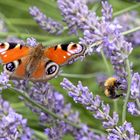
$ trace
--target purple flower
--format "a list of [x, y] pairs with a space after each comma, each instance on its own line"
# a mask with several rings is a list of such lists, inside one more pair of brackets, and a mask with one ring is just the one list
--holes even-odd
[[11, 86], [12, 85], [8, 83], [9, 81], [9, 75], [5, 72], [1, 72], [0, 77], [0, 92], [4, 89], [5, 89]]
[[[79, 29], [83, 31], [83, 29], [90, 28], [95, 28], [91, 26], [92, 24], [92, 23], [96, 22], [96, 18], [95, 13], [93, 13], [88, 10], [88, 6], [86, 5], [86, 1], [76, 0], [68, 1], [70, 0], [58, 0], [57, 3], [58, 1], [58, 6], [61, 11], [62, 14], [64, 19], [63, 18], [64, 22], [66, 22], [68, 27], [70, 31], [70, 33], [74, 33], [77, 34]], [[90, 18], [91, 20], [88, 23], [88, 21]]]
[[[110, 5], [106, 2], [102, 2], [103, 9], [102, 10], [103, 17], [99, 20], [96, 16], [96, 18], [93, 16], [87, 21], [86, 28], [83, 28], [84, 34], [83, 38], [80, 39], [80, 43], [84, 44], [89, 45], [87, 53], [90, 54], [94, 52], [98, 52], [99, 54], [102, 50], [108, 59], [109, 58], [114, 69], [115, 73], [115, 74], [122, 82], [122, 86], [126, 88], [124, 89], [127, 89], [127, 79], [126, 64], [126, 60], [132, 51], [133, 50], [132, 45], [132, 44], [127, 42], [124, 38], [121, 33], [121, 27], [119, 24], [112, 21], [111, 22], [112, 12], [112, 6]], [[92, 47], [93, 44], [97, 44], [99, 46], [93, 47]], [[94, 19], [95, 19], [95, 21], [91, 21]]]
[[61, 140], [65, 133], [67, 133], [69, 131], [71, 130], [69, 129], [73, 130], [73, 128], [72, 127], [68, 127], [70, 126], [65, 123], [66, 122], [61, 121], [54, 127], [45, 129], [45, 134], [48, 136], [50, 140], [59, 140], [57, 139]]
[[131, 113], [131, 115], [138, 116], [140, 115], [140, 75], [138, 73], [134, 73], [132, 76], [131, 84], [130, 93], [130, 98], [134, 101], [132, 102], [128, 102], [127, 107], [129, 108], [127, 108], [129, 113]]
[[125, 123], [121, 126], [115, 128], [111, 130], [110, 131], [108, 136], [108, 140], [139, 140], [140, 136], [140, 135], [136, 134], [135, 133], [134, 129], [131, 124], [132, 123], [127, 122], [123, 122]]
[[[112, 6], [106, 2], [102, 2], [102, 15], [103, 15], [101, 19], [98, 18], [94, 12], [89, 11], [87, 17], [89, 17], [86, 21], [86, 26], [85, 24], [83, 29], [84, 33], [84, 37], [79, 40], [81, 40], [80, 42], [87, 45], [91, 45], [95, 43], [100, 42], [99, 44], [101, 48], [105, 46], [105, 47], [109, 45], [109, 46], [113, 46], [113, 44], [115, 40], [115, 38], [119, 36], [119, 32], [120, 26], [119, 24], [114, 24], [111, 22], [113, 9], [112, 10]], [[94, 49], [93, 51], [95, 51]]]
[[129, 96], [133, 99], [139, 99], [140, 101], [140, 75], [138, 73], [134, 73], [132, 77], [131, 86], [131, 90], [130, 88], [131, 92], [131, 96]]
[[25, 42], [22, 40], [14, 36], [12, 37], [7, 37], [6, 41], [9, 42], [18, 43], [22, 45], [25, 45]]
[[108, 114], [110, 114], [110, 106], [107, 104], [106, 106], [100, 98], [100, 96], [96, 95], [94, 98], [93, 94], [89, 91], [88, 87], [83, 87], [82, 83], [80, 81], [77, 86], [74, 86], [68, 79], [64, 78], [63, 82], [61, 82], [61, 86], [68, 92], [69, 96], [71, 96], [76, 103], [79, 103], [85, 106], [86, 109], [91, 111], [92, 112], [94, 117], [97, 119], [98, 119], [102, 120], [103, 126], [103, 127], [107, 129], [110, 128], [111, 128], [117, 125], [119, 119], [118, 114], [114, 112], [112, 117]]
[[[122, 15], [116, 17], [114, 21], [115, 22], [120, 24], [123, 28], [121, 28], [121, 32], [123, 32], [131, 29], [135, 27], [140, 26], [139, 21], [137, 20], [139, 17], [139, 16], [138, 12], [134, 11], [132, 11], [127, 13], [121, 14]], [[136, 31], [136, 32], [126, 35], [125, 38], [126, 40], [132, 42], [133, 46], [134, 47], [140, 45], [140, 41], [139, 37], [140, 35], [140, 31]]]
[[31, 37], [32, 38], [27, 38], [27, 45], [34, 47], [38, 44], [35, 38]]
[[132, 114], [130, 115], [139, 116], [140, 116], [140, 110], [137, 105], [136, 103], [132, 102], [128, 102], [127, 106], [128, 108], [128, 112]]
[[11, 139], [19, 139], [23, 140], [23, 136], [24, 138], [24, 140], [32, 140], [32, 134], [33, 132], [29, 129], [31, 128], [27, 127], [27, 120], [25, 119], [23, 119], [22, 115], [16, 113], [10, 106], [8, 102], [3, 100], [1, 96], [0, 97], [0, 139], [4, 139], [2, 140], [8, 139], [6, 140]]
[[104, 2], [102, 2], [102, 14], [106, 21], [108, 21], [112, 20], [113, 10], [112, 6], [106, 1]]
[[33, 17], [35, 21], [39, 24], [42, 29], [52, 34], [61, 34], [63, 31], [63, 26], [61, 24], [54, 20], [50, 18], [46, 17], [47, 16], [43, 14], [38, 8], [34, 6], [35, 7], [30, 7], [29, 10], [30, 13]]
[[99, 136], [92, 133], [87, 126], [88, 125], [82, 124], [81, 127], [82, 125], [82, 129], [79, 131], [80, 130], [76, 131], [75, 132], [75, 137], [74, 135], [75, 140], [106, 140], [106, 136], [103, 135]]
[[[79, 118], [79, 112], [74, 112], [71, 108], [71, 104], [65, 104], [64, 99], [64, 97], [59, 92], [55, 91], [53, 87], [48, 83], [36, 83], [30, 88], [26, 86], [24, 82], [24, 84], [22, 84], [23, 82], [21, 81], [19, 82], [15, 82], [15, 88], [16, 86], [19, 90], [20, 88], [25, 91], [28, 90], [28, 94], [32, 100], [46, 108], [50, 111], [63, 118], [68, 120], [69, 121], [74, 124], [80, 125], [81, 124]], [[61, 139], [63, 136], [64, 135], [69, 133], [76, 137], [79, 132], [81, 132], [81, 134], [83, 130], [79, 128], [73, 126], [68, 123], [65, 122], [57, 119], [54, 119], [52, 116], [33, 106], [29, 103], [26, 102], [26, 104], [32, 111], [37, 113], [38, 114], [39, 114], [40, 121], [43, 126], [47, 126], [45, 124], [49, 125], [50, 127], [45, 129], [45, 134], [51, 139]], [[95, 137], [101, 138], [102, 136], [95, 134], [90, 130], [88, 130], [89, 133]], [[88, 138], [87, 133], [83, 133], [83, 136], [84, 136]], [[23, 89], [23, 85], [25, 86]], [[25, 88], [27, 87], [27, 89]]]

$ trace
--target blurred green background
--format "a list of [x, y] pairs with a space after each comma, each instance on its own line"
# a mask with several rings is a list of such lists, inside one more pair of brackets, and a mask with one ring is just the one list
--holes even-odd
[[[47, 46], [60, 43], [78, 42], [78, 38], [73, 35], [69, 36], [67, 31], [63, 33], [63, 34], [59, 36], [55, 35], [51, 35], [41, 29], [38, 25], [29, 14], [28, 9], [31, 6], [36, 6], [49, 17], [50, 17], [58, 21], [62, 22], [62, 17], [59, 9], [58, 9], [56, 0], [0, 0], [0, 18], [3, 19], [7, 28], [8, 32], [4, 33], [5, 32], [0, 32], [0, 42], [5, 41], [7, 37], [14, 36], [24, 40], [25, 42], [27, 37], [35, 37], [38, 42], [42, 43]], [[75, 84], [80, 80], [84, 86], [88, 86], [95, 96], [97, 94], [101, 96], [105, 103], [109, 103], [113, 109], [113, 101], [104, 96], [103, 88], [98, 85], [96, 79], [97, 75], [103, 74], [107, 74], [107, 70], [105, 66], [103, 61], [99, 55], [95, 54], [94, 55], [88, 56], [82, 61], [75, 62], [74, 64], [63, 67], [63, 73], [69, 74], [67, 78]], [[4, 90], [2, 94], [5, 99], [9, 101], [14, 109], [28, 119], [28, 123], [31, 128], [35, 130], [38, 139], [42, 140], [46, 138], [43, 134], [43, 128], [39, 124], [38, 120], [38, 116], [34, 113], [33, 113], [26, 107], [24, 105], [18, 98], [18, 93], [14, 93], [8, 90]], [[81, 105], [74, 103], [73, 101], [61, 87], [60, 83], [63, 79], [63, 75], [49, 81], [55, 88], [58, 91], [62, 93], [65, 97], [65, 102], [72, 102], [72, 109], [80, 111], [80, 117], [82, 122], [87, 124], [91, 127], [105, 131], [102, 127], [101, 121], [97, 120], [93, 118], [91, 113], [88, 111]], [[114, 13], [136, 4], [134, 1], [109, 0], [109, 2], [113, 5]], [[130, 59], [133, 63], [133, 67], [134, 71], [140, 72], [140, 66], [138, 58], [140, 57], [140, 48], [136, 47], [130, 57]], [[136, 132], [140, 134], [140, 117], [133, 117], [127, 113], [127, 120], [131, 122], [135, 128]], [[96, 10], [98, 16], [102, 15], [100, 11], [101, 7], [100, 1], [95, 3], [89, 3], [89, 9]], [[122, 112], [122, 106], [123, 102], [121, 98], [118, 103], [118, 111], [120, 115]], [[69, 140], [73, 139], [71, 136], [66, 136], [63, 138]], [[87, 73], [88, 78], [83, 78], [78, 74], [86, 75]], [[113, 74], [112, 66], [110, 64], [110, 68]], [[134, 10], [140, 11], [140, 7]], [[89, 77], [88, 74], [92, 74]], [[120, 117], [120, 123], [121, 121], [121, 115]], [[75, 78], [72, 76], [76, 76]]]

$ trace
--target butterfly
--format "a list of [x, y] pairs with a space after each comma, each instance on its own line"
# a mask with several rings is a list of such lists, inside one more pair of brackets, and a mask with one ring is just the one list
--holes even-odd
[[38, 46], [32, 47], [27, 45], [23, 45], [15, 43], [10, 43], [6, 42], [4, 43], [0, 43], [0, 59], [2, 62], [4, 71], [8, 74], [9, 74], [12, 79], [28, 79], [32, 81], [47, 81], [51, 79], [57, 75], [59, 71], [61, 66], [74, 62], [75, 60], [81, 56], [85, 56], [84, 55], [86, 48], [86, 47], [80, 44], [73, 43], [65, 44], [60, 44], [46, 48], [41, 44], [36, 45]]

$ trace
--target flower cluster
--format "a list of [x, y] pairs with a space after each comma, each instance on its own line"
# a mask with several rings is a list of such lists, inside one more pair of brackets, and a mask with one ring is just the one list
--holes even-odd
[[[43, 83], [35, 83], [29, 90], [28, 88], [28, 93], [31, 99], [35, 101], [37, 103], [41, 105], [57, 115], [63, 119], [54, 119], [49, 113], [46, 113], [39, 109], [35, 107], [28, 103], [26, 103], [29, 108], [30, 106], [30, 109], [40, 115], [40, 121], [41, 123], [44, 127], [49, 126], [49, 127], [45, 129], [45, 134], [47, 134], [50, 139], [55, 139], [53, 140], [61, 139], [65, 134], [70, 133], [78, 140], [78, 137], [82, 136], [86, 138], [91, 137], [95, 137], [99, 138], [97, 140], [101, 138], [105, 140], [106, 139], [105, 136], [101, 136], [94, 133], [87, 127], [85, 132], [82, 126], [77, 128], [62, 120], [65, 119], [71, 123], [75, 124], [80, 126], [81, 124], [79, 118], [79, 114], [78, 112], [74, 112], [71, 108], [71, 104], [65, 104], [64, 99], [64, 97], [59, 92], [55, 91], [53, 87], [48, 83], [47, 84]], [[25, 91], [27, 90], [24, 82], [22, 81], [18, 82], [15, 82], [15, 87], [17, 87], [17, 88]], [[24, 84], [24, 88], [23, 86]]]
[[90, 46], [97, 43], [99, 45], [96, 50], [95, 48], [91, 50], [91, 47], [88, 48], [89, 52], [87, 53], [91, 54], [91, 51], [95, 51], [95, 50], [99, 52], [103, 50], [106, 56], [110, 59], [111, 63], [113, 66], [115, 71], [115, 75], [117, 75], [123, 82], [123, 83], [127, 88], [126, 76], [127, 78], [126, 67], [126, 63], [125, 61], [128, 57], [132, 50], [132, 46], [131, 43], [126, 42], [120, 31], [121, 26], [118, 24], [113, 23], [112, 19], [112, 15], [113, 11], [112, 6], [110, 5], [106, 2], [102, 2], [102, 18], [100, 19], [95, 15], [97, 14], [89, 10], [85, 2], [81, 2], [80, 0], [72, 1], [63, 0], [58, 0], [58, 5], [64, 17], [64, 21], [68, 24], [70, 31], [76, 33], [77, 30], [78, 32], [78, 29], [83, 31], [84, 37], [80, 39], [80, 43]]
[[[94, 41], [91, 43], [95, 43], [96, 41], [101, 42], [101, 43], [97, 49], [98, 52], [103, 51], [107, 57], [108, 58], [110, 59], [111, 63], [113, 66], [115, 73], [115, 75], [119, 77], [121, 80], [123, 84], [127, 86], [126, 77], [127, 79], [126, 64], [126, 60], [132, 51], [132, 44], [124, 40], [124, 38], [120, 32], [120, 27], [122, 27], [118, 24], [115, 24], [111, 21], [112, 17], [112, 11], [113, 11], [111, 6], [105, 2], [106, 3], [102, 3], [103, 7], [102, 12], [102, 16], [103, 14], [102, 20], [98, 21], [97, 25], [96, 23], [96, 28], [95, 27], [94, 31], [90, 30], [85, 30], [83, 39], [81, 39], [82, 42], [88, 44], [88, 39], [89, 40], [90, 40], [89, 42]], [[95, 24], [93, 25], [94, 27], [95, 25]], [[90, 42], [89, 46], [91, 44]], [[93, 38], [95, 39], [92, 39]]]
[[123, 122], [125, 123], [123, 125], [116, 128], [117, 129], [112, 129], [108, 136], [108, 139], [111, 140], [122, 140], [120, 139], [129, 140], [139, 140], [140, 136], [140, 135], [135, 134], [135, 132], [134, 128], [133, 128], [131, 123], [127, 122]]
[[97, 119], [103, 120], [103, 127], [107, 129], [111, 128], [117, 125], [119, 118], [118, 119], [118, 114], [115, 112], [113, 112], [113, 117], [112, 117], [108, 114], [110, 114], [110, 106], [107, 104], [106, 106], [103, 102], [98, 95], [94, 97], [92, 93], [89, 91], [88, 87], [83, 87], [82, 83], [80, 81], [77, 86], [74, 86], [68, 79], [64, 78], [63, 82], [61, 82], [61, 86], [66, 90], [68, 91], [69, 96], [71, 96], [76, 103], [79, 103], [85, 106], [86, 109], [89, 110], [94, 113], [93, 116]]
[[86, 1], [76, 0], [70, 0], [72, 1], [66, 0], [58, 0], [57, 3], [58, 1], [58, 6], [61, 11], [62, 14], [64, 18], [64, 22], [66, 22], [68, 27], [70, 31], [70, 33], [74, 33], [77, 34], [79, 29], [83, 31], [84, 29], [89, 28], [93, 28], [92, 25], [93, 24], [96, 22], [96, 17], [95, 13], [91, 12], [88, 10], [88, 6], [86, 5]]
[[[92, 113], [94, 118], [101, 120], [103, 126], [108, 133], [107, 137], [103, 132], [103, 135], [99, 134], [95, 130], [95, 132], [85, 124], [81, 123], [79, 116], [79, 112], [73, 111], [70, 103], [65, 103], [63, 95], [55, 90], [49, 83], [31, 83], [29, 86], [29, 81], [13, 81], [14, 85], [16, 89], [22, 91], [27, 92], [31, 102], [27, 102], [27, 100], [24, 100], [25, 95], [21, 98], [25, 103], [31, 110], [39, 115], [39, 119], [44, 129], [44, 133], [47, 135], [50, 140], [61, 140], [65, 134], [72, 134], [75, 140], [122, 140], [139, 140], [140, 136], [135, 133], [134, 129], [130, 123], [126, 121], [119, 126], [119, 116], [117, 112], [113, 112], [111, 116], [111, 109], [109, 105], [105, 103], [101, 99], [99, 95], [93, 96], [93, 93], [89, 91], [88, 87], [84, 87], [80, 81], [77, 86], [74, 85], [67, 79], [65, 77], [61, 85], [68, 93], [70, 97], [72, 97], [75, 102], [81, 104], [88, 110]], [[130, 29], [130, 27], [125, 26], [126, 28], [122, 29], [122, 26], [124, 23], [122, 19], [122, 23], [118, 22], [112, 18], [113, 13], [113, 9], [111, 5], [106, 1], [102, 3], [102, 17], [99, 18], [96, 13], [88, 9], [87, 3], [91, 2], [91, 0], [57, 0], [58, 6], [61, 11], [63, 17], [63, 21], [67, 24], [67, 28], [69, 29], [69, 33], [78, 35], [79, 30], [83, 32], [83, 37], [80, 38], [80, 43], [87, 46], [86, 54], [97, 53], [103, 53], [110, 60], [115, 72], [115, 75], [121, 83], [121, 87], [126, 90], [129, 91], [128, 77], [132, 78], [130, 90], [131, 93], [130, 98], [133, 101], [127, 103], [127, 108], [129, 113], [136, 116], [140, 116], [140, 76], [137, 72], [133, 74], [131, 68], [129, 64], [128, 58], [131, 53], [133, 49], [131, 43], [127, 42], [121, 32]], [[14, 139], [29, 140], [33, 139], [32, 136], [32, 132], [28, 126], [27, 128], [27, 120], [20, 115], [15, 112], [10, 106], [8, 102], [4, 101], [0, 96], [0, 140], [10, 139]], [[29, 7], [29, 12], [42, 29], [52, 34], [60, 34], [65, 30], [62, 24], [48, 17], [44, 14], [36, 7]], [[9, 76], [5, 73], [1, 73], [0, 78], [0, 92], [5, 89], [11, 86], [8, 82], [9, 82]], [[32, 47], [37, 45], [37, 41], [33, 38], [27, 38], [27, 44]], [[3, 27], [3, 23], [0, 19], [0, 30], [5, 31]], [[21, 40], [17, 40], [17, 38], [9, 38], [14, 42], [19, 43]], [[135, 39], [133, 43], [138, 45], [139, 41], [135, 36], [136, 40]], [[127, 71], [129, 66], [131, 72]], [[22, 40], [21, 45], [22, 44], [25, 44]], [[35, 106], [31, 103], [34, 102]], [[118, 18], [119, 22], [121, 20]]]
[[53, 19], [46, 17], [47, 16], [43, 14], [38, 8], [34, 6], [35, 7], [30, 7], [29, 11], [30, 13], [33, 17], [35, 21], [39, 24], [42, 29], [52, 34], [61, 34], [63, 31], [63, 26], [59, 23], [58, 22], [53, 20]]
[[[135, 27], [140, 26], [138, 17], [139, 17], [138, 13], [135, 11], [131, 11], [133, 12], [129, 12], [121, 15], [117, 17], [116, 17], [114, 22], [119, 23], [122, 27], [120, 30], [123, 32], [131, 29]], [[131, 42], [133, 43], [133, 47], [140, 45], [140, 39], [139, 41], [140, 31], [137, 31], [135, 32], [130, 35], [126, 35], [125, 38], [126, 40]]]
[[140, 75], [138, 73], [134, 73], [132, 77], [131, 86], [131, 96], [129, 96], [133, 99], [140, 99]]
[[119, 118], [118, 119], [118, 114], [115, 112], [113, 112], [113, 117], [110, 116], [110, 106], [107, 104], [106, 106], [103, 102], [98, 95], [94, 97], [92, 93], [89, 91], [88, 87], [83, 87], [82, 83], [80, 81], [77, 86], [74, 86], [68, 79], [64, 79], [61, 85], [68, 93], [70, 97], [71, 96], [76, 103], [79, 103], [85, 106], [86, 109], [91, 111], [92, 112], [94, 117], [101, 120], [104, 128], [107, 129], [108, 133], [108, 138], [109, 140], [116, 139], [126, 139], [124, 140], [130, 139], [139, 140], [140, 136], [139, 135], [134, 133], [134, 129], [131, 124], [131, 123], [126, 122], [121, 126], [118, 127], [117, 125]]
[[29, 127], [27, 127], [27, 120], [25, 119], [23, 119], [22, 115], [16, 113], [10, 106], [8, 102], [3, 100], [1, 96], [0, 97], [0, 139], [3, 140], [22, 139], [20, 140], [32, 140], [32, 133], [33, 133]]
[[0, 77], [0, 92], [4, 89], [5, 89], [11, 86], [8, 82], [9, 82], [9, 74], [8, 76], [6, 72], [1, 72]]
[[138, 73], [134, 73], [132, 77], [131, 86], [131, 94], [130, 98], [135, 102], [128, 102], [127, 108], [128, 106], [128, 112], [132, 114], [132, 115], [139, 116], [140, 116], [140, 75]]
[[38, 44], [35, 38], [31, 37], [32, 38], [27, 38], [27, 42], [26, 40], [27, 44], [28, 45], [32, 47], [34, 47]]

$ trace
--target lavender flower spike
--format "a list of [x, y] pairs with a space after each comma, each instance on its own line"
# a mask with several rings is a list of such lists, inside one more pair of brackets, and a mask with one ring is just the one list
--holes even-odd
[[[68, 120], [69, 121], [74, 124], [76, 124], [80, 126], [81, 124], [79, 117], [79, 112], [72, 111], [71, 104], [65, 104], [64, 98], [63, 95], [55, 90], [54, 89], [49, 83], [34, 83], [32, 87], [26, 89], [25, 84], [25, 82], [23, 85], [23, 81], [15, 81], [15, 87], [25, 91], [28, 90], [28, 94], [30, 97], [30, 98], [57, 115]], [[55, 119], [48, 113], [44, 112], [41, 110], [31, 105], [29, 102], [25, 104], [32, 109], [32, 111], [37, 113], [40, 117], [40, 121], [43, 126], [45, 126], [45, 124], [49, 125], [50, 127], [45, 129], [45, 133], [48, 137], [51, 140], [51, 139], [56, 140], [61, 140], [62, 137], [66, 134], [71, 134], [76, 138], [74, 139], [79, 140], [78, 138], [81, 136], [87, 139], [93, 137], [91, 138], [95, 138], [96, 136], [96, 140], [106, 140], [106, 136], [101, 136], [103, 135], [96, 134], [87, 127], [87, 131], [83, 130], [83, 126], [82, 125], [80, 129], [78, 126], [78, 128], [63, 121], [64, 120]]]
[[46, 17], [47, 16], [43, 14], [38, 8], [34, 6], [35, 7], [30, 7], [29, 9], [29, 13], [33, 16], [34, 20], [38, 23], [43, 30], [47, 31], [52, 34], [61, 34], [63, 31], [63, 26], [61, 24], [54, 20], [50, 18]]
[[140, 136], [140, 135], [136, 134], [135, 133], [134, 129], [131, 124], [132, 123], [127, 122], [123, 122], [125, 123], [121, 126], [117, 127], [117, 129], [112, 129], [110, 133], [109, 131], [108, 140], [139, 140]]
[[29, 46], [35, 47], [37, 44], [37, 42], [35, 38], [31, 37], [32, 38], [27, 38], [27, 41], [26, 41]]
[[102, 14], [106, 21], [108, 21], [112, 20], [113, 10], [112, 6], [106, 1], [104, 2], [102, 2]]
[[137, 103], [133, 102], [128, 102], [127, 106], [128, 108], [128, 112], [132, 114], [130, 115], [139, 116], [140, 116], [140, 108], [138, 108]]
[[[88, 20], [93, 17], [94, 17], [94, 13], [89, 12], [88, 7], [85, 0], [58, 0], [57, 3], [58, 1], [58, 6], [61, 11], [63, 18], [64, 16], [64, 18], [65, 23], [66, 21], [68, 28], [69, 26], [70, 32], [71, 33], [77, 34], [79, 29], [82, 30], [84, 30], [82, 29], [88, 27], [87, 24]], [[95, 18], [91, 21], [95, 21], [96, 20], [96, 16]], [[92, 23], [93, 22], [89, 22], [90, 26]]]
[[127, 107], [129, 108], [127, 108], [129, 113], [132, 115], [136, 116], [140, 116], [140, 75], [138, 73], [134, 73], [132, 77], [131, 85], [130, 92], [130, 98], [133, 99], [133, 102], [128, 102]]
[[27, 120], [22, 118], [22, 116], [21, 115], [16, 113], [10, 106], [8, 102], [3, 100], [1, 96], [0, 97], [0, 140], [14, 140], [18, 139], [25, 140], [32, 140], [32, 132], [28, 126], [27, 128]]
[[5, 89], [11, 86], [12, 85], [8, 84], [9, 80], [9, 74], [8, 76], [6, 72], [1, 72], [0, 77], [0, 91], [1, 93], [2, 89]]
[[140, 101], [140, 75], [138, 73], [134, 73], [132, 77], [131, 86], [131, 90], [130, 88], [131, 92], [131, 96], [129, 96], [133, 99], [139, 99]]
[[118, 115], [115, 111], [113, 114], [113, 117], [112, 117], [109, 115], [110, 111], [110, 106], [107, 104], [106, 106], [103, 102], [98, 95], [94, 97], [92, 93], [89, 91], [88, 87], [83, 87], [82, 83], [80, 81], [77, 86], [74, 86], [68, 79], [64, 78], [63, 82], [61, 82], [61, 86], [66, 90], [68, 91], [69, 96], [71, 96], [76, 103], [79, 103], [85, 106], [86, 109], [91, 111], [92, 112], [94, 117], [97, 119], [103, 120], [102, 121], [103, 127], [107, 129], [114, 127], [117, 125], [119, 118], [118, 119]]

